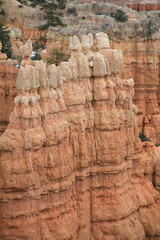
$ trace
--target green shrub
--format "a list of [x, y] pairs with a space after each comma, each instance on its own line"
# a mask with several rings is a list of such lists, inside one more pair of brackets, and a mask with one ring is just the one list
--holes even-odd
[[47, 23], [39, 27], [39, 30], [44, 31], [42, 30], [47, 30], [50, 25]]
[[0, 40], [2, 43], [2, 52], [6, 54], [8, 58], [11, 58], [12, 57], [12, 53], [11, 46], [12, 48], [11, 44], [10, 39], [10, 34], [9, 36], [10, 31], [5, 28], [1, 22], [0, 24]]
[[35, 51], [39, 49], [44, 49], [45, 48], [45, 44], [39, 41], [35, 41], [37, 42], [33, 43], [33, 50]]
[[[139, 133], [139, 137], [141, 140], [141, 142], [147, 142], [145, 141], [151, 142], [151, 140], [146, 137], [143, 133]], [[160, 145], [160, 144], [155, 144], [156, 147], [159, 147]]]
[[145, 142], [146, 141], [151, 142], [151, 140], [146, 137], [143, 133], [139, 133], [139, 137], [141, 140], [141, 142]]
[[117, 22], [124, 22], [128, 21], [128, 15], [127, 17], [126, 13], [119, 9], [120, 10], [115, 11], [117, 12], [112, 12], [111, 15], [111, 17], [115, 18]]
[[159, 147], [160, 145], [160, 144], [155, 144], [156, 147]]
[[41, 36], [39, 40], [45, 44], [47, 41], [46, 37]]
[[0, 1], [0, 15], [5, 15], [6, 14], [4, 9], [3, 8], [3, 3], [5, 3], [1, 0]]
[[5, 15], [6, 14], [4, 9], [1, 9], [0, 11], [0, 15]]
[[67, 8], [67, 12], [66, 10], [67, 15], [70, 15], [77, 16], [77, 12], [75, 7], [74, 7]]
[[53, 50], [52, 51], [50, 55], [51, 56], [47, 58], [46, 61], [48, 64], [54, 64], [58, 66], [60, 63], [60, 62], [65, 61], [69, 60], [68, 59], [68, 57], [62, 52], [58, 49], [57, 48]]

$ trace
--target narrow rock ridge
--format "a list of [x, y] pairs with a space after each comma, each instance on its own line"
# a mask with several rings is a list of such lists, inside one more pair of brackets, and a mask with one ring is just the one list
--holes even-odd
[[138, 136], [138, 128], [136, 114], [138, 109], [132, 102], [134, 95], [134, 79], [120, 79], [123, 68], [123, 58], [121, 50], [110, 49], [108, 37], [106, 33], [97, 33], [93, 39], [92, 34], [84, 35], [81, 42], [77, 36], [71, 37], [69, 46], [72, 51], [71, 57], [68, 62], [61, 62], [59, 66], [52, 65], [48, 66], [42, 61], [36, 61], [32, 62], [27, 60], [31, 46], [29, 41], [22, 47], [24, 62], [18, 73], [16, 86], [18, 90], [18, 96], [14, 99], [15, 107], [10, 116], [10, 122], [5, 132], [0, 138], [0, 169], [1, 173], [0, 186], [0, 239], [58, 240], [132, 240], [157, 239], [160, 234], [160, 196], [152, 184], [156, 165], [156, 183], [159, 187], [159, 156], [153, 143], [145, 143], [143, 147]]

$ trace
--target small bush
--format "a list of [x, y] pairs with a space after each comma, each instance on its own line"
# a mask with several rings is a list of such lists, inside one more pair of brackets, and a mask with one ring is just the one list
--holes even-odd
[[37, 42], [33, 43], [33, 50], [35, 51], [39, 49], [44, 49], [45, 47], [45, 45], [44, 44], [39, 42], [40, 41], [35, 41]]
[[23, 5], [18, 5], [18, 8], [23, 8]]
[[126, 13], [119, 9], [120, 10], [115, 11], [117, 12], [112, 12], [111, 15], [111, 17], [115, 18], [117, 22], [124, 22], [128, 21], [128, 15], [127, 17]]
[[0, 1], [0, 15], [5, 15], [6, 14], [4, 9], [3, 8], [3, 3], [5, 3], [1, 0]]
[[47, 41], [46, 37], [41, 36], [39, 40], [44, 43], [48, 42]]
[[39, 27], [39, 30], [44, 31], [42, 30], [47, 30], [50, 25], [47, 23]]
[[160, 145], [160, 144], [155, 144], [156, 147], [159, 147]]
[[83, 20], [87, 19], [83, 16], [82, 19]]
[[68, 14], [66, 15], [70, 15], [77, 16], [77, 12], [75, 7], [71, 7], [73, 8], [68, 8], [66, 13]]
[[146, 137], [143, 133], [139, 133], [139, 137], [141, 141], [141, 142], [145, 142], [146, 141], [151, 142], [151, 140]]
[[68, 59], [68, 57], [62, 52], [58, 49], [55, 49], [53, 50], [52, 51], [49, 58], [46, 59], [46, 62], [49, 64], [55, 64], [57, 67], [60, 63], [60, 62], [69, 60]]
[[10, 31], [4, 27], [2, 23], [0, 21], [0, 40], [2, 43], [2, 53], [5, 53], [9, 59], [10, 58], [12, 57], [12, 48], [10, 40]]
[[1, 15], [5, 16], [4, 15], [6, 14], [4, 9], [1, 9], [0, 14]]

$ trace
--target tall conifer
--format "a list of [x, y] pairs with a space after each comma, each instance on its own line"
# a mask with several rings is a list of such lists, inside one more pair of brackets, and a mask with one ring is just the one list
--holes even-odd
[[2, 43], [2, 52], [6, 54], [8, 58], [11, 58], [12, 56], [11, 44], [10, 39], [9, 30], [8, 30], [4, 27], [2, 23], [0, 23], [0, 40]]

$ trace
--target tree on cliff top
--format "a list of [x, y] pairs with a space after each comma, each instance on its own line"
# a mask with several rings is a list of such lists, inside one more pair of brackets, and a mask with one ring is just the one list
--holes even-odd
[[41, 9], [44, 10], [45, 14], [46, 14], [45, 18], [47, 21], [47, 23], [41, 27], [41, 30], [47, 29], [49, 26], [53, 26], [54, 27], [59, 25], [60, 26], [64, 26], [63, 22], [61, 21], [60, 16], [62, 16], [62, 10], [65, 8], [66, 4], [66, 0], [51, 0], [49, 1], [41, 4], [41, 7], [42, 5]]
[[10, 39], [9, 30], [8, 30], [4, 27], [2, 23], [0, 23], [0, 40], [2, 43], [2, 52], [6, 54], [8, 58], [11, 58], [12, 56], [11, 44]]

